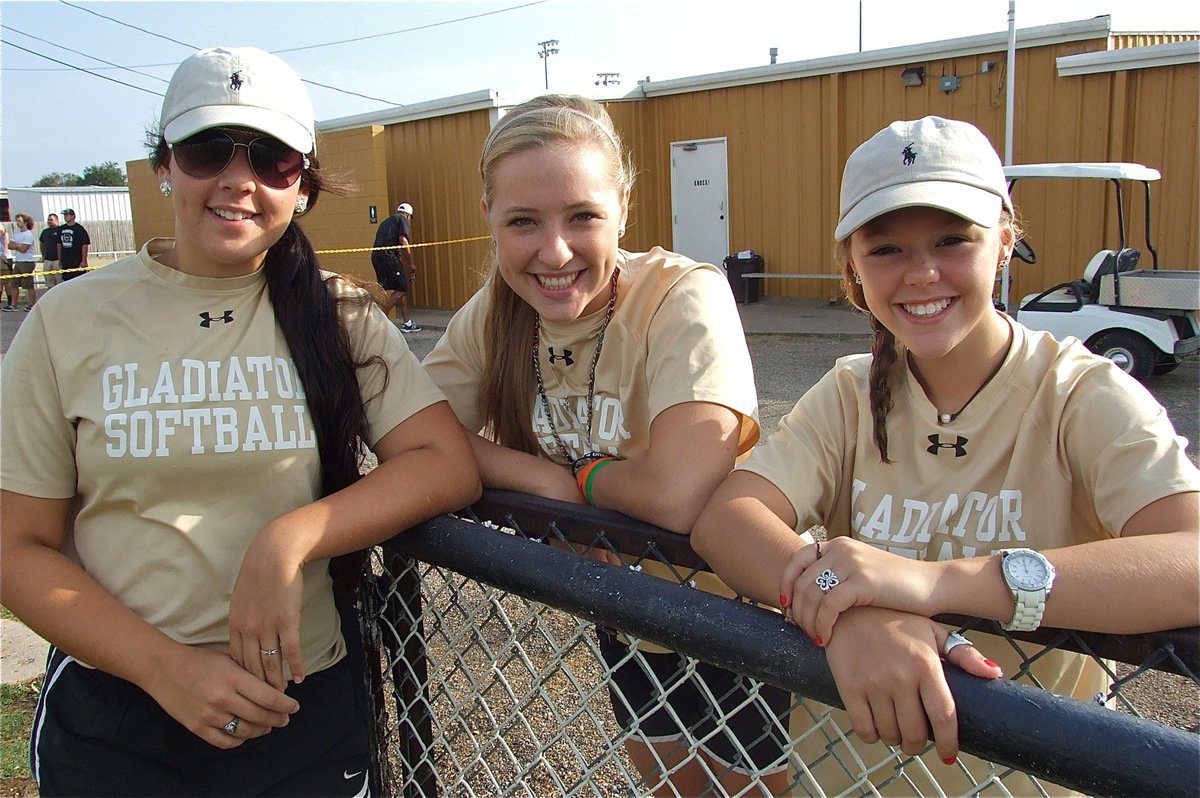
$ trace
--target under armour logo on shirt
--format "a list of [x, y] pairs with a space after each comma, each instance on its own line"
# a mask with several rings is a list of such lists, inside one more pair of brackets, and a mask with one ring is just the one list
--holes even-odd
[[561, 360], [564, 361], [566, 366], [570, 366], [574, 364], [574, 361], [572, 355], [574, 350], [564, 349], [562, 355], [556, 355], [553, 347], [548, 347], [548, 359], [552, 365], [557, 361]]
[[215, 318], [208, 312], [202, 312], [198, 314], [201, 319], [200, 326], [210, 328], [214, 321], [219, 321], [228, 324], [234, 321], [233, 310], [225, 310], [221, 316]]
[[956, 458], [961, 457], [966, 455], [965, 445], [969, 440], [962, 436], [956, 436], [955, 442], [951, 443], [940, 441], [940, 436], [936, 434], [927, 436], [931, 444], [926, 450], [931, 454], [938, 455], [942, 449], [950, 449], [954, 450]]

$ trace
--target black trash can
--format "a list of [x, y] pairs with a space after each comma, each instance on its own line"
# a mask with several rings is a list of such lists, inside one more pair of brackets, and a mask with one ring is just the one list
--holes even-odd
[[749, 256], [740, 257], [736, 255], [731, 255], [724, 260], [724, 266], [730, 286], [736, 302], [740, 304], [754, 303], [758, 301], [759, 293], [759, 278], [746, 278], [746, 274], [763, 272], [763, 257], [751, 252]]

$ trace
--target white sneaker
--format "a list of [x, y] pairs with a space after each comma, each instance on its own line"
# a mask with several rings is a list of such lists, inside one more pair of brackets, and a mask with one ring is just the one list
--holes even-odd
[[412, 320], [410, 320], [399, 326], [402, 333], [411, 333], [421, 331], [421, 327], [416, 325]]

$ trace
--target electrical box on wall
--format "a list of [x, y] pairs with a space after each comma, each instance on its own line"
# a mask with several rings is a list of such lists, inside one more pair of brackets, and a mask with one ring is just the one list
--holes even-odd
[[939, 87], [942, 92], [949, 93], [958, 90], [961, 83], [961, 79], [955, 75], [944, 76], [939, 77]]

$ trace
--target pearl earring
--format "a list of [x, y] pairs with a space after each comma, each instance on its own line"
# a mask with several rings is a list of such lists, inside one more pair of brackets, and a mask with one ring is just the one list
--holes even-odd
[[295, 212], [298, 214], [302, 214], [307, 210], [308, 204], [308, 198], [304, 195], [300, 195], [296, 197], [295, 206]]
[[172, 185], [168, 180], [163, 180], [159, 185], [160, 193], [165, 197], [170, 197], [173, 191]]

